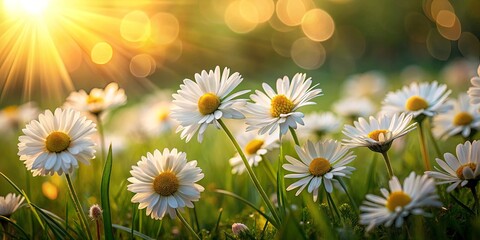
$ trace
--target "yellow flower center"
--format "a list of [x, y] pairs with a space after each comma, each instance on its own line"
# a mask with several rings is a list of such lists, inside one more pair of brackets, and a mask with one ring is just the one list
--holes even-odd
[[313, 159], [309, 166], [309, 171], [312, 175], [317, 176], [317, 177], [322, 176], [331, 170], [331, 168], [332, 168], [330, 163], [327, 159], [321, 158], [317, 158]]
[[264, 141], [263, 140], [255, 139], [251, 141], [245, 146], [245, 152], [249, 155], [255, 154], [262, 146], [264, 143]]
[[177, 177], [174, 173], [170, 172], [164, 172], [160, 174], [154, 179], [153, 186], [155, 192], [162, 196], [169, 196], [175, 193], [179, 188], [179, 182]]
[[476, 164], [474, 163], [466, 163], [468, 164], [461, 165], [456, 171], [457, 177], [460, 179], [465, 180], [465, 178], [463, 174], [463, 171], [465, 167], [467, 167], [471, 169], [473, 171], [477, 170], [476, 169]]
[[211, 93], [207, 93], [203, 95], [202, 95], [198, 101], [198, 109], [201, 114], [206, 115], [210, 114], [217, 110], [220, 104], [220, 99], [215, 94]]
[[93, 104], [100, 103], [104, 102], [104, 98], [102, 96], [90, 95], [92, 94], [88, 95], [87, 100], [87, 104]]
[[380, 129], [379, 130], [375, 130], [369, 133], [368, 136], [370, 138], [376, 141], [379, 141], [379, 135], [382, 134], [384, 135], [384, 138], [389, 131], [388, 130]]
[[282, 114], [286, 114], [291, 112], [292, 111], [294, 107], [294, 103], [290, 100], [284, 95], [276, 95], [271, 101], [271, 107], [270, 112], [272, 117], [278, 117]]
[[468, 125], [473, 121], [473, 117], [470, 113], [466, 112], [460, 112], [455, 115], [453, 120], [453, 124], [457, 126], [463, 126]]
[[54, 152], [58, 153], [63, 151], [67, 149], [69, 147], [71, 140], [69, 136], [65, 133], [56, 131], [51, 133], [47, 136], [45, 144], [48, 151], [50, 152]]
[[422, 109], [424, 109], [428, 107], [428, 103], [424, 98], [415, 95], [407, 99], [406, 103], [405, 104], [405, 108], [410, 111], [416, 111]]
[[410, 203], [411, 201], [411, 197], [404, 192], [402, 191], [395, 191], [390, 194], [387, 200], [386, 206], [389, 210], [393, 212], [398, 207], [403, 207]]
[[163, 110], [159, 112], [158, 115], [158, 121], [161, 122], [165, 121], [169, 116], [169, 111], [165, 110]]
[[12, 106], [8, 106], [3, 109], [3, 112], [8, 115], [11, 116], [12, 116], [16, 115], [18, 107], [14, 105], [10, 105]]

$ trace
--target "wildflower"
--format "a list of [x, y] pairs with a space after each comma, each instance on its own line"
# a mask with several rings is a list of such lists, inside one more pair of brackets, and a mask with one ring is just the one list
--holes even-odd
[[68, 96], [64, 105], [65, 108], [72, 108], [78, 111], [83, 112], [87, 112], [94, 115], [99, 115], [104, 112], [111, 109], [126, 104], [126, 96], [124, 90], [120, 88], [117, 83], [113, 82], [105, 86], [105, 89], [94, 88], [87, 94], [83, 89], [77, 92], [73, 92]]
[[343, 91], [345, 96], [353, 97], [358, 98], [374, 96], [381, 96], [384, 94], [386, 87], [386, 81], [385, 77], [382, 73], [375, 71], [370, 71], [360, 74], [356, 74], [349, 77], [348, 78], [343, 85]]
[[154, 219], [162, 219], [167, 212], [173, 220], [176, 216], [176, 209], [181, 209], [185, 207], [194, 208], [193, 201], [198, 201], [204, 188], [195, 182], [202, 179], [204, 175], [199, 167], [196, 167], [197, 161], [191, 161], [187, 163], [186, 154], [183, 152], [178, 152], [175, 148], [171, 150], [165, 148], [162, 152], [155, 150], [153, 154], [147, 153], [146, 157], [142, 156], [141, 160], [137, 164], [137, 166], [133, 166], [130, 172], [133, 176], [127, 179], [131, 184], [127, 185], [128, 190], [135, 194], [131, 200], [134, 203], [139, 203], [138, 209], [142, 209], [146, 208], [146, 214], [151, 216]]
[[150, 136], [158, 137], [160, 134], [165, 133], [173, 129], [179, 124], [170, 117], [172, 105], [171, 100], [171, 95], [164, 92], [160, 92], [149, 98], [141, 107], [140, 113], [143, 117], [140, 119], [140, 123], [141, 131], [146, 134]]
[[470, 97], [471, 104], [478, 104], [480, 103], [480, 64], [477, 70], [477, 73], [479, 76], [474, 77], [471, 79], [471, 83], [473, 85], [469, 88], [468, 93], [468, 94]]
[[459, 96], [458, 100], [450, 100], [449, 102], [454, 108], [444, 113], [438, 115], [433, 118], [433, 133], [438, 137], [446, 138], [457, 135], [460, 135], [467, 139], [473, 136], [480, 128], [480, 114], [477, 110], [478, 108], [470, 103], [470, 99], [468, 95], [464, 93]]
[[93, 221], [97, 221], [101, 219], [102, 217], [103, 210], [101, 208], [98, 204], [95, 204], [91, 206], [89, 210], [89, 216]]
[[430, 216], [424, 211], [423, 207], [441, 207], [442, 205], [436, 192], [434, 180], [429, 178], [426, 175], [418, 176], [413, 171], [404, 181], [403, 187], [395, 175], [389, 182], [390, 191], [384, 188], [380, 190], [384, 197], [371, 194], [367, 195], [365, 200], [360, 208], [361, 212], [360, 219], [360, 224], [367, 225], [367, 231], [371, 230], [375, 227], [383, 224], [388, 227], [395, 223], [395, 227], [400, 228], [403, 224], [404, 218], [412, 214], [417, 215]]
[[24, 200], [24, 197], [20, 195], [16, 196], [18, 195], [10, 193], [5, 196], [0, 196], [0, 216], [3, 216], [8, 218], [20, 207]]
[[240, 74], [236, 72], [230, 76], [230, 68], [225, 68], [221, 76], [220, 69], [217, 65], [214, 71], [210, 70], [209, 72], [203, 71], [199, 74], [195, 74], [195, 82], [186, 78], [177, 93], [172, 95], [174, 99], [171, 113], [171, 117], [178, 121], [180, 125], [177, 129], [177, 132], [181, 132], [181, 138], [188, 142], [197, 131], [198, 133], [197, 139], [200, 143], [203, 139], [203, 135], [208, 126], [212, 124], [219, 128], [218, 120], [222, 118], [239, 119], [244, 118], [244, 115], [238, 110], [246, 104], [246, 99], [233, 99], [250, 91], [248, 90], [241, 91], [230, 95], [234, 88], [238, 86], [243, 80]]
[[14, 105], [8, 106], [0, 110], [0, 131], [4, 132], [8, 132], [13, 130], [17, 130], [20, 127], [24, 127], [24, 125], [34, 119], [38, 114], [39, 110], [35, 103], [29, 102], [18, 106]]
[[399, 115], [395, 114], [392, 116], [385, 115], [377, 119], [372, 116], [369, 119], [369, 123], [365, 118], [360, 118], [354, 122], [354, 126], [349, 125], [345, 125], [343, 132], [349, 139], [345, 139], [342, 141], [344, 145], [351, 147], [367, 147], [371, 150], [377, 152], [387, 152], [393, 141], [398, 138], [403, 136], [415, 128], [416, 123], [410, 124], [413, 116], [402, 113]]
[[353, 161], [356, 157], [348, 148], [341, 146], [341, 144], [334, 140], [327, 140], [314, 143], [307, 141], [303, 148], [296, 146], [295, 147], [296, 152], [300, 159], [300, 161], [292, 157], [287, 155], [286, 160], [290, 163], [286, 164], [283, 164], [283, 168], [294, 173], [285, 175], [285, 178], [299, 178], [301, 179], [287, 187], [287, 191], [300, 187], [296, 193], [297, 197], [308, 185], [308, 192], [313, 194], [313, 200], [317, 201], [319, 187], [324, 183], [325, 189], [330, 194], [333, 190], [333, 182], [339, 181], [333, 177], [348, 177], [355, 168], [346, 165]]
[[480, 167], [476, 167], [480, 164], [480, 141], [476, 141], [470, 142], [468, 141], [463, 144], [458, 144], [456, 148], [456, 156], [450, 153], [445, 153], [444, 156], [445, 161], [438, 158], [436, 160], [441, 169], [435, 167], [436, 171], [429, 171], [425, 172], [430, 176], [440, 181], [436, 184], [452, 184], [447, 188], [447, 192], [451, 192], [458, 187], [475, 187], [480, 178]]
[[[237, 138], [239, 144], [242, 149], [244, 149], [244, 153], [247, 159], [250, 166], [257, 166], [260, 161], [262, 160], [262, 156], [266, 154], [270, 150], [279, 146], [277, 140], [279, 139], [272, 135], [258, 135], [257, 133], [249, 132], [242, 132]], [[238, 152], [234, 157], [229, 160], [229, 162], [232, 167], [232, 174], [242, 174], [246, 169], [246, 168]]]
[[419, 122], [425, 117], [433, 117], [434, 115], [448, 111], [452, 107], [446, 103], [446, 101], [451, 92], [445, 84], [439, 85], [437, 81], [430, 83], [412, 83], [408, 86], [404, 86], [402, 89], [395, 92], [389, 92], [384, 100], [382, 104], [382, 114], [391, 115], [399, 113], [413, 114], [414, 118]]
[[247, 226], [241, 223], [233, 223], [231, 229], [232, 227], [232, 231], [234, 235], [239, 236], [244, 233], [248, 232], [249, 230]]
[[28, 170], [32, 171], [34, 176], [41, 175], [53, 175], [55, 172], [60, 175], [64, 173], [72, 173], [75, 168], [78, 168], [80, 162], [85, 164], [89, 164], [89, 160], [95, 158], [95, 142], [89, 137], [96, 132], [95, 124], [91, 121], [80, 115], [80, 113], [72, 109], [63, 109], [57, 108], [53, 114], [50, 110], [46, 110], [44, 114], [40, 114], [38, 120], [33, 120], [22, 130], [24, 135], [19, 137], [19, 144], [18, 144], [20, 160], [24, 162]]
[[312, 82], [311, 78], [306, 79], [306, 75], [298, 73], [293, 78], [291, 82], [287, 76], [283, 78], [278, 79], [276, 83], [276, 93], [267, 83], [262, 84], [265, 93], [257, 90], [250, 97], [254, 103], [247, 103], [247, 108], [246, 113], [250, 114], [246, 121], [248, 126], [247, 131], [259, 129], [259, 134], [272, 133], [279, 129], [281, 135], [285, 135], [289, 128], [297, 129], [297, 123], [303, 125], [304, 123], [302, 119], [305, 115], [301, 112], [297, 111], [300, 107], [316, 104], [311, 99], [322, 95], [322, 89], [316, 89], [318, 84], [311, 86]]
[[340, 119], [331, 112], [325, 112], [323, 113], [311, 113], [306, 115], [304, 119], [305, 126], [299, 126], [297, 131], [299, 136], [307, 139], [312, 136], [321, 137], [325, 135], [335, 133], [340, 127], [343, 120]]
[[333, 104], [333, 109], [336, 114], [345, 118], [350, 119], [356, 119], [360, 117], [366, 117], [371, 115], [375, 113], [377, 108], [373, 102], [369, 99], [364, 97], [358, 98], [351, 97], [347, 97]]

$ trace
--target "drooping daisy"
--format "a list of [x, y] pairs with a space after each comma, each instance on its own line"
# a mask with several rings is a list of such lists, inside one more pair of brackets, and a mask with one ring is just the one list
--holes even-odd
[[310, 113], [305, 116], [304, 121], [305, 125], [299, 126], [297, 132], [299, 137], [307, 139], [313, 136], [318, 138], [328, 134], [334, 133], [338, 131], [342, 123], [342, 120], [336, 116], [331, 112], [326, 112], [322, 113]]
[[94, 115], [98, 115], [108, 110], [125, 104], [127, 98], [123, 89], [119, 88], [118, 83], [112, 82], [105, 87], [105, 89], [94, 88], [87, 94], [83, 89], [77, 92], [73, 92], [68, 96], [64, 105], [65, 108], [72, 108], [78, 111], [90, 113]]
[[254, 103], [247, 103], [247, 108], [246, 112], [250, 114], [246, 121], [248, 126], [247, 131], [259, 129], [259, 134], [273, 134], [278, 128], [283, 136], [288, 131], [289, 127], [296, 129], [298, 123], [302, 125], [304, 124], [302, 119], [305, 115], [301, 112], [297, 111], [300, 107], [316, 104], [311, 99], [322, 95], [322, 89], [316, 89], [318, 84], [311, 86], [312, 82], [311, 78], [306, 79], [306, 74], [296, 73], [291, 82], [287, 76], [278, 79], [276, 83], [276, 92], [266, 83], [261, 84], [265, 93], [258, 90], [253, 94], [250, 97]]
[[477, 72], [478, 76], [471, 79], [471, 84], [473, 85], [469, 88], [468, 93], [470, 97], [470, 100], [472, 104], [479, 104], [480, 102], [480, 64], [477, 70]]
[[85, 164], [89, 164], [89, 160], [95, 158], [95, 142], [89, 137], [96, 132], [95, 124], [92, 121], [88, 120], [78, 112], [72, 109], [63, 109], [57, 108], [53, 114], [50, 110], [46, 110], [44, 114], [40, 114], [38, 120], [33, 120], [22, 130], [25, 135], [19, 137], [19, 142], [18, 146], [19, 150], [18, 154], [26, 166], [28, 170], [32, 171], [34, 176], [41, 175], [53, 175], [55, 172], [60, 175], [64, 173], [72, 173], [75, 168], [78, 168], [80, 162]]
[[442, 205], [436, 192], [434, 180], [429, 178], [426, 175], [418, 176], [412, 171], [409, 176], [404, 180], [403, 187], [395, 175], [389, 182], [390, 191], [384, 188], [380, 189], [383, 196], [368, 194], [360, 209], [362, 213], [360, 215], [360, 224], [367, 225], [367, 231], [371, 230], [375, 227], [384, 224], [387, 228], [394, 224], [398, 228], [403, 226], [404, 218], [412, 214], [417, 215], [430, 216], [424, 211], [423, 207], [441, 207]]
[[470, 104], [470, 97], [464, 93], [460, 94], [458, 100], [450, 100], [448, 103], [454, 107], [452, 109], [444, 113], [438, 115], [433, 118], [433, 132], [436, 137], [440, 137], [445, 139], [452, 136], [457, 135], [461, 135], [465, 138], [472, 137], [480, 128], [480, 113], [477, 111], [478, 107]]
[[333, 183], [339, 181], [333, 177], [349, 177], [349, 176], [355, 168], [346, 165], [353, 161], [356, 157], [348, 148], [341, 146], [341, 144], [334, 140], [327, 140], [314, 143], [307, 141], [303, 148], [295, 145], [296, 152], [300, 159], [300, 161], [292, 157], [287, 155], [286, 160], [290, 163], [286, 164], [283, 164], [283, 168], [294, 173], [285, 175], [285, 178], [301, 178], [298, 181], [288, 186], [286, 190], [289, 191], [299, 187], [295, 195], [297, 196], [308, 186], [307, 190], [309, 193], [313, 193], [313, 200], [317, 201], [319, 188], [323, 183], [326, 191], [330, 193], [333, 191]]
[[[278, 142], [278, 138], [274, 135], [259, 135], [253, 132], [243, 132], [236, 137], [238, 143], [243, 150], [246, 157], [250, 166], [257, 166], [260, 161], [262, 160], [262, 156], [266, 154], [270, 150], [279, 146]], [[246, 168], [239, 154], [237, 152], [234, 157], [229, 160], [229, 162], [232, 167], [232, 174], [242, 174], [246, 169]]]
[[20, 207], [24, 200], [24, 197], [20, 195], [17, 196], [16, 194], [9, 193], [4, 197], [5, 196], [0, 196], [0, 216], [3, 216], [8, 218]]
[[373, 102], [369, 99], [364, 97], [360, 98], [347, 97], [347, 98], [342, 99], [333, 104], [333, 111], [340, 116], [345, 118], [354, 120], [360, 117], [367, 117], [373, 115], [377, 110], [377, 108]]
[[392, 115], [396, 113], [409, 113], [413, 114], [415, 119], [421, 120], [424, 117], [431, 117], [437, 114], [446, 112], [452, 107], [446, 103], [446, 101], [451, 92], [445, 84], [440, 85], [435, 81], [430, 83], [421, 83], [419, 84], [415, 82], [410, 84], [409, 86], [405, 86], [400, 90], [388, 93], [382, 104], [381, 114]]
[[146, 100], [146, 101], [141, 107], [140, 112], [141, 116], [145, 116], [140, 119], [141, 132], [149, 136], [157, 137], [161, 134], [168, 132], [175, 128], [178, 124], [175, 120], [171, 118], [170, 114], [172, 106], [171, 99], [171, 94], [166, 92], [158, 92], [153, 96]]
[[370, 117], [368, 122], [363, 117], [354, 122], [354, 126], [349, 125], [345, 125], [343, 132], [350, 139], [343, 139], [342, 141], [344, 145], [351, 147], [367, 147], [373, 151], [382, 153], [388, 151], [393, 141], [398, 138], [403, 136], [417, 127], [415, 123], [410, 124], [413, 115], [403, 113], [399, 115], [395, 114], [392, 116], [384, 115], [378, 119], [372, 116]]
[[154, 219], [162, 219], [167, 212], [173, 220], [176, 216], [175, 209], [181, 209], [185, 207], [194, 208], [193, 202], [199, 200], [200, 194], [205, 188], [196, 183], [204, 177], [201, 169], [197, 166], [197, 161], [193, 160], [188, 163], [184, 152], [178, 152], [175, 148], [171, 150], [165, 148], [162, 152], [155, 150], [153, 154], [147, 153], [146, 157], [142, 156], [140, 161], [134, 166], [130, 172], [133, 176], [127, 179], [131, 184], [127, 185], [128, 190], [135, 194], [131, 200], [134, 203], [139, 203], [138, 209], [142, 209], [146, 208], [146, 214], [151, 216]]
[[230, 95], [231, 92], [241, 83], [243, 79], [237, 71], [230, 76], [230, 68], [224, 68], [223, 73], [220, 73], [220, 68], [217, 66], [214, 71], [202, 71], [201, 74], [195, 74], [195, 82], [189, 79], [184, 80], [176, 94], [173, 94], [173, 105], [170, 116], [179, 122], [180, 126], [177, 128], [177, 132], [181, 132], [181, 138], [189, 141], [198, 130], [197, 138], [200, 143], [203, 139], [203, 135], [207, 127], [212, 124], [219, 128], [218, 120], [222, 118], [239, 119], [244, 118], [244, 115], [238, 110], [246, 104], [246, 99], [233, 99], [250, 91], [248, 90], [241, 91]]
[[450, 153], [445, 153], [444, 156], [445, 161], [438, 158], [436, 160], [441, 169], [435, 167], [436, 171], [429, 171], [425, 172], [430, 176], [440, 181], [436, 184], [452, 184], [447, 188], [447, 192], [450, 192], [458, 187], [475, 186], [480, 179], [480, 167], [477, 166], [480, 164], [480, 141], [476, 141], [470, 142], [468, 141], [463, 144], [458, 144], [456, 148], [456, 156]]

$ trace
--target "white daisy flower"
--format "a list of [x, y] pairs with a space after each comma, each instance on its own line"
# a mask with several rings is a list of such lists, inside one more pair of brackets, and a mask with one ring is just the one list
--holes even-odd
[[279, 129], [282, 136], [288, 131], [289, 127], [296, 129], [298, 124], [304, 125], [303, 119], [304, 113], [297, 111], [300, 107], [316, 104], [310, 100], [316, 97], [323, 95], [321, 89], [316, 89], [318, 83], [311, 87], [312, 83], [311, 78], [306, 79], [306, 74], [296, 73], [291, 82], [287, 76], [278, 79], [276, 83], [276, 92], [266, 83], [261, 84], [265, 93], [258, 90], [253, 94], [250, 97], [254, 103], [247, 103], [247, 108], [246, 112], [250, 114], [246, 121], [248, 126], [247, 131], [259, 129], [259, 134], [272, 133]]
[[24, 197], [20, 195], [17, 196], [16, 194], [9, 193], [4, 197], [5, 196], [0, 196], [0, 216], [3, 216], [8, 218], [20, 207], [24, 200]]
[[317, 137], [321, 137], [325, 135], [334, 133], [338, 131], [342, 123], [342, 120], [336, 116], [331, 112], [325, 112], [323, 113], [310, 113], [305, 116], [304, 121], [305, 125], [298, 127], [297, 132], [299, 137], [307, 139], [312, 136]]
[[147, 153], [146, 157], [142, 156], [140, 161], [134, 166], [130, 172], [133, 176], [127, 179], [131, 184], [127, 185], [128, 190], [135, 194], [131, 200], [134, 203], [139, 203], [138, 209], [142, 209], [146, 208], [146, 214], [151, 216], [154, 219], [162, 219], [167, 212], [173, 220], [176, 216], [175, 209], [182, 209], [185, 207], [194, 208], [193, 202], [199, 200], [200, 194], [205, 188], [195, 183], [205, 177], [201, 170], [197, 165], [197, 161], [194, 160], [187, 163], [186, 154], [183, 152], [178, 152], [175, 148], [171, 150], [165, 148], [162, 152], [155, 150], [153, 154]]
[[243, 80], [240, 74], [236, 72], [230, 75], [230, 68], [224, 68], [222, 75], [220, 69], [217, 65], [214, 71], [210, 70], [209, 72], [203, 71], [199, 74], [195, 74], [195, 82], [189, 79], [184, 80], [176, 94], [173, 94], [173, 106], [170, 116], [179, 122], [180, 126], [177, 128], [177, 132], [181, 132], [181, 138], [189, 141], [198, 130], [197, 138], [200, 143], [203, 139], [203, 135], [206, 129], [210, 124], [214, 124], [218, 128], [220, 128], [218, 120], [222, 118], [239, 119], [243, 119], [244, 115], [238, 110], [246, 104], [246, 99], [233, 99], [250, 91], [248, 90], [242, 91], [229, 95]]
[[447, 139], [446, 138], [456, 135], [461, 135], [465, 138], [472, 137], [480, 128], [480, 113], [477, 111], [478, 107], [470, 104], [470, 97], [464, 93], [460, 94], [458, 100], [450, 100], [448, 103], [454, 107], [451, 110], [441, 114], [437, 115], [433, 118], [433, 132], [436, 137]]
[[317, 201], [319, 188], [324, 182], [325, 190], [330, 193], [333, 191], [333, 183], [339, 181], [333, 177], [349, 177], [349, 176], [355, 168], [346, 165], [353, 161], [356, 157], [348, 148], [341, 146], [341, 144], [334, 140], [327, 140], [314, 143], [307, 141], [303, 148], [295, 145], [295, 150], [301, 161], [287, 155], [285, 158], [290, 163], [286, 164], [283, 164], [283, 168], [294, 173], [285, 175], [285, 178], [301, 178], [298, 181], [288, 186], [286, 190], [289, 191], [299, 187], [295, 195], [297, 196], [308, 186], [308, 192], [313, 194], [313, 200]]
[[89, 164], [89, 160], [95, 158], [95, 142], [89, 137], [96, 132], [95, 124], [92, 121], [88, 120], [78, 112], [72, 109], [63, 109], [57, 108], [53, 114], [50, 110], [46, 110], [44, 114], [40, 114], [38, 120], [33, 120], [22, 130], [25, 135], [19, 137], [19, 144], [18, 144], [20, 160], [24, 162], [28, 170], [32, 171], [34, 176], [41, 175], [53, 175], [55, 172], [60, 175], [64, 173], [72, 173], [75, 168], [78, 168], [80, 162], [85, 164]]
[[0, 131], [4, 132], [8, 132], [19, 128], [23, 128], [25, 124], [29, 122], [37, 117], [39, 113], [39, 109], [34, 102], [28, 102], [19, 106], [15, 105], [11, 105], [4, 108], [0, 110]]
[[64, 105], [65, 108], [72, 108], [78, 111], [87, 112], [94, 115], [98, 115], [108, 110], [125, 104], [127, 98], [123, 89], [119, 88], [118, 83], [112, 82], [105, 87], [105, 89], [94, 88], [87, 94], [83, 89], [77, 92], [73, 92], [68, 96]]
[[356, 74], [351, 76], [347, 78], [343, 85], [343, 92], [344, 96], [350, 96], [348, 97], [358, 98], [376, 96], [381, 96], [385, 93], [387, 84], [385, 76], [381, 73], [377, 71], [370, 71], [360, 74]]
[[480, 102], [480, 64], [477, 70], [477, 72], [478, 76], [471, 79], [471, 84], [473, 85], [469, 88], [468, 93], [470, 97], [470, 100], [472, 104], [479, 104]]
[[373, 115], [377, 110], [377, 108], [373, 102], [369, 99], [364, 97], [360, 98], [354, 97], [348, 97], [343, 99], [342, 99], [333, 104], [333, 111], [340, 116], [349, 119], [356, 119], [359, 117], [365, 117]]
[[159, 92], [152, 97], [147, 100], [141, 107], [140, 113], [143, 117], [140, 119], [140, 123], [141, 131], [146, 134], [153, 137], [157, 137], [162, 134], [170, 131], [175, 128], [178, 124], [170, 115], [172, 106], [171, 99], [171, 94], [164, 92]]
[[383, 102], [382, 107], [381, 114], [392, 115], [396, 113], [409, 113], [413, 114], [415, 119], [421, 121], [425, 116], [430, 117], [434, 116], [434, 115], [448, 111], [452, 107], [446, 103], [446, 101], [451, 92], [445, 84], [439, 85], [437, 81], [430, 83], [412, 83], [408, 86], [404, 86], [402, 89], [395, 92], [389, 92]]
[[414, 116], [403, 113], [399, 115], [395, 114], [392, 116], [384, 115], [378, 119], [377, 119], [370, 115], [369, 121], [363, 118], [360, 118], [354, 122], [354, 126], [349, 125], [345, 125], [343, 132], [349, 139], [343, 139], [342, 143], [347, 146], [352, 147], [367, 147], [373, 151], [382, 153], [388, 151], [393, 141], [398, 138], [403, 136], [409, 132], [416, 128], [416, 123], [409, 124]]
[[380, 190], [383, 196], [377, 196], [372, 194], [368, 194], [360, 209], [362, 213], [360, 215], [360, 224], [367, 225], [367, 231], [371, 230], [375, 227], [383, 224], [388, 228], [394, 223], [397, 228], [402, 227], [405, 218], [411, 214], [418, 215], [428, 216], [430, 215], [421, 208], [428, 207], [441, 207], [442, 205], [436, 192], [434, 180], [429, 178], [426, 175], [418, 176], [412, 171], [409, 176], [404, 181], [403, 188], [395, 175], [389, 182], [390, 191], [384, 188]]
[[[241, 148], [242, 148], [250, 166], [257, 166], [260, 161], [262, 161], [262, 156], [271, 150], [279, 146], [278, 142], [278, 138], [274, 135], [259, 135], [253, 132], [243, 132], [240, 134], [238, 134], [236, 138]], [[232, 167], [232, 174], [242, 174], [246, 169], [246, 168], [239, 154], [237, 152], [234, 157], [229, 160], [229, 162]]]
[[450, 192], [458, 187], [464, 187], [471, 183], [474, 187], [480, 178], [480, 167], [477, 167], [480, 162], [480, 141], [476, 141], [470, 142], [468, 141], [463, 144], [458, 144], [456, 148], [456, 156], [450, 153], [444, 153], [444, 160], [437, 158], [436, 161], [441, 168], [434, 167], [438, 171], [427, 171], [426, 174], [439, 180], [438, 184], [452, 184], [447, 188], [447, 192]]

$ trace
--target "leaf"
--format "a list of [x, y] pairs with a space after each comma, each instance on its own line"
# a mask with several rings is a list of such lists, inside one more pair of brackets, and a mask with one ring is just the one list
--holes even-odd
[[103, 211], [103, 215], [104, 229], [105, 239], [110, 240], [114, 240], [113, 236], [111, 216], [110, 203], [109, 198], [110, 190], [109, 185], [110, 187], [110, 181], [112, 166], [112, 147], [110, 143], [108, 154], [103, 171], [101, 183], [101, 202]]
[[[30, 239], [30, 238], [27, 233], [22, 229], [24, 228], [22, 228], [13, 221], [6, 217], [0, 215], [0, 220], [8, 222], [17, 229], [21, 231], [20, 232], [27, 238], [24, 239]], [[5, 235], [5, 232], [4, 233]]]
[[129, 233], [133, 232], [134, 235], [143, 239], [148, 240], [154, 240], [154, 238], [152, 238], [146, 235], [134, 230], [132, 232], [132, 229], [119, 225], [115, 224], [112, 224], [112, 227], [126, 232]]

